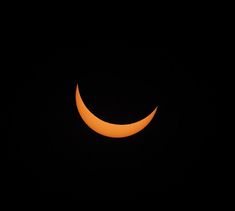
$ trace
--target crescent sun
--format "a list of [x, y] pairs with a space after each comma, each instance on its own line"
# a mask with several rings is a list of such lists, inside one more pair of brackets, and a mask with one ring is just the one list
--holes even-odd
[[77, 84], [76, 91], [76, 103], [78, 111], [82, 119], [86, 124], [89, 128], [101, 135], [108, 137], [115, 138], [122, 138], [126, 137], [131, 136], [141, 131], [146, 127], [147, 127], [154, 117], [158, 109], [158, 107], [155, 108], [154, 111], [145, 118], [141, 120], [134, 123], [128, 124], [114, 124], [104, 121], [97, 117], [88, 109], [83, 101], [79, 90], [79, 86]]

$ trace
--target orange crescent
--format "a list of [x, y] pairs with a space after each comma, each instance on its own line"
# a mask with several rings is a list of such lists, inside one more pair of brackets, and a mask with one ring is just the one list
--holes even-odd
[[126, 137], [131, 136], [141, 131], [151, 122], [155, 115], [157, 111], [158, 107], [150, 114], [145, 118], [141, 120], [134, 123], [120, 125], [122, 124], [114, 124], [106, 122], [100, 119], [93, 114], [92, 113], [86, 106], [83, 101], [79, 90], [79, 86], [77, 84], [76, 93], [76, 103], [78, 111], [80, 115], [83, 120], [87, 125], [89, 127], [93, 130], [99, 134], [107, 137], [116, 138], [122, 138]]

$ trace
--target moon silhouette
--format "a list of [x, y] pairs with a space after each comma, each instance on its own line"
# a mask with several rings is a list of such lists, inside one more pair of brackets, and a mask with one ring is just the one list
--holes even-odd
[[88, 109], [83, 101], [79, 90], [79, 86], [77, 84], [76, 91], [76, 103], [78, 111], [81, 117], [88, 127], [99, 134], [107, 137], [116, 138], [122, 138], [131, 136], [141, 131], [151, 122], [155, 115], [158, 109], [158, 107], [150, 114], [145, 118], [141, 120], [134, 123], [128, 124], [113, 124], [102, 120], [97, 117]]

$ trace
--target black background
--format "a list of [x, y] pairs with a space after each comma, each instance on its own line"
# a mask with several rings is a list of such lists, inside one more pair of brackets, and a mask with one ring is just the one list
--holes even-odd
[[[180, 47], [160, 48], [156, 46], [151, 42], [146, 43], [118, 40], [91, 40], [84, 42], [81, 48], [31, 48], [24, 56], [25, 66], [18, 65], [20, 70], [26, 66], [30, 69], [29, 77], [12, 78], [11, 83], [13, 88], [9, 108], [8, 151], [8, 185], [9, 197], [47, 197], [69, 196], [76, 199], [121, 199], [156, 198], [160, 195], [167, 194], [178, 196], [188, 196], [202, 194], [209, 190], [209, 169], [208, 148], [210, 140], [215, 138], [215, 90], [211, 83], [209, 74], [198, 69], [203, 59], [202, 54], [194, 49]], [[90, 130], [80, 118], [75, 105], [75, 89], [77, 82], [80, 87], [82, 96], [86, 104], [93, 113], [104, 120], [115, 123], [131, 123], [139, 120], [147, 115], [158, 105], [158, 113], [147, 128], [134, 136], [122, 139], [114, 139], [101, 136]]]

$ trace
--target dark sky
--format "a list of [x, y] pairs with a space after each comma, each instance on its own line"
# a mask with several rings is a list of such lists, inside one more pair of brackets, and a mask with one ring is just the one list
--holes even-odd
[[[128, 41], [116, 41], [94, 40], [86, 42], [81, 48], [36, 48], [29, 51], [27, 65], [31, 71], [30, 77], [12, 78], [13, 96], [9, 106], [9, 122], [8, 135], [9, 189], [10, 195], [33, 196], [42, 195], [47, 196], [70, 195], [78, 199], [122, 199], [155, 198], [162, 194], [171, 194], [186, 195], [192, 193], [201, 193], [208, 189], [208, 164], [207, 153], [209, 140], [215, 138], [215, 118], [216, 108], [214, 99], [216, 90], [211, 85], [210, 76], [198, 70], [198, 63], [202, 58], [191, 49], [181, 48], [158, 48], [150, 43], [143, 45]], [[80, 118], [75, 105], [75, 89], [77, 82], [80, 86], [81, 93], [86, 104], [94, 114], [107, 121], [121, 124], [134, 122], [141, 119], [150, 113], [158, 105], [159, 110], [155, 118], [145, 130], [131, 137], [120, 139], [112, 139], [101, 136], [90, 130]]]

